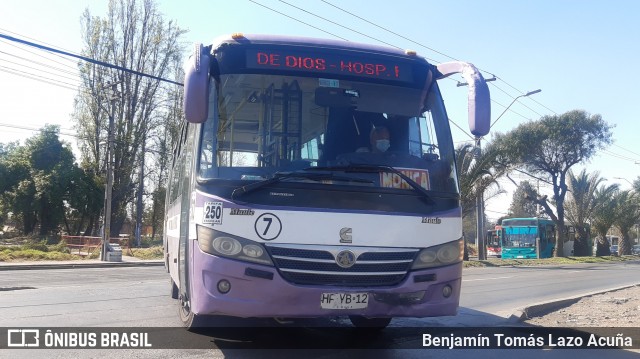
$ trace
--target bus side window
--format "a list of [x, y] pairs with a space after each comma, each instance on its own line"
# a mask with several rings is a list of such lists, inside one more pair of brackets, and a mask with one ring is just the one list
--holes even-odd
[[213, 176], [213, 170], [216, 165], [215, 160], [216, 160], [215, 153], [215, 137], [214, 124], [215, 122], [211, 119], [209, 119], [203, 124], [204, 128], [202, 132], [201, 147], [199, 170], [200, 176], [209, 178]]
[[434, 161], [439, 159], [439, 155], [437, 149], [437, 144], [433, 142], [435, 138], [429, 131], [429, 128], [426, 117], [414, 117], [409, 119], [409, 151], [410, 155], [428, 160]]
[[547, 237], [547, 241], [552, 245], [556, 244], [555, 243], [555, 229], [553, 225], [547, 225], [546, 227]]
[[181, 170], [183, 164], [184, 152], [184, 141], [186, 139], [187, 125], [184, 121], [180, 128], [180, 136], [173, 150], [172, 163], [171, 173], [168, 185], [169, 197], [169, 202], [173, 203], [179, 195], [179, 186], [181, 178], [182, 171]]

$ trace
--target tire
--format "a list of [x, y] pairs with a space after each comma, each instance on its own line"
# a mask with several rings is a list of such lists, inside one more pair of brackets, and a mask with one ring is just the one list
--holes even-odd
[[387, 327], [390, 323], [392, 318], [371, 318], [360, 316], [348, 316], [353, 325], [357, 328], [363, 328], [381, 330]]
[[180, 298], [180, 305], [178, 310], [180, 319], [184, 327], [190, 330], [199, 328], [204, 326], [204, 317], [199, 315], [194, 314], [190, 309], [189, 303], [184, 301], [184, 298]]
[[171, 298], [174, 299], [179, 299], [179, 289], [173, 280], [170, 277], [171, 291]]

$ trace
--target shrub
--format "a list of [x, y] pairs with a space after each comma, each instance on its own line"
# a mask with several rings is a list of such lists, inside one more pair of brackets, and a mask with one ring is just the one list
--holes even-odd
[[54, 245], [50, 246], [49, 247], [49, 251], [53, 252], [70, 253], [70, 251], [67, 245], [66, 241], [62, 240], [60, 242]]
[[25, 250], [35, 250], [43, 252], [47, 252], [49, 251], [49, 247], [47, 245], [47, 240], [44, 240], [40, 241], [31, 241], [23, 245], [22, 248]]
[[132, 248], [131, 251], [134, 257], [142, 259], [162, 259], [164, 255], [163, 249], [160, 245], [155, 247], [147, 248]]

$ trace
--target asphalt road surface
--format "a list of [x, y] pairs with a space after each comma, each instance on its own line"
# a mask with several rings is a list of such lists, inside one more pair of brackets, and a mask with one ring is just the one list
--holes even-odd
[[[211, 343], [211, 349], [172, 350], [168, 349], [116, 350], [0, 350], [0, 357], [6, 357], [87, 358], [102, 357], [167, 358], [183, 355], [196, 358], [274, 357], [341, 358], [366, 356], [390, 358], [437, 358], [477, 357], [478, 352], [474, 350], [413, 349], [421, 339], [420, 334], [393, 331], [371, 339], [377, 342], [376, 349], [355, 351], [346, 349], [290, 351], [257, 349], [252, 346], [252, 339], [229, 337], [218, 331], [208, 331], [189, 333], [181, 329], [177, 314], [177, 302], [169, 297], [169, 278], [163, 267], [89, 268], [6, 271], [0, 273], [0, 327], [154, 327], [158, 328], [177, 327], [174, 331], [176, 337]], [[454, 317], [415, 319], [397, 319], [392, 322], [392, 327], [469, 327], [506, 325], [505, 319], [518, 308], [535, 303], [638, 283], [637, 275], [640, 261], [601, 265], [596, 264], [550, 267], [484, 268], [469, 268], [464, 270], [460, 314]], [[524, 358], [562, 358], [579, 354], [571, 350], [495, 350], [483, 349], [482, 356], [501, 356], [510, 354]], [[581, 357], [632, 358], [638, 354], [619, 350], [591, 350], [581, 351]], [[345, 339], [341, 330], [331, 337], [303, 329], [302, 334], [306, 340], [324, 340], [340, 343]], [[335, 326], [341, 329], [350, 328], [348, 322], [338, 318], [321, 324]], [[239, 321], [239, 326], [251, 326], [253, 322]]]

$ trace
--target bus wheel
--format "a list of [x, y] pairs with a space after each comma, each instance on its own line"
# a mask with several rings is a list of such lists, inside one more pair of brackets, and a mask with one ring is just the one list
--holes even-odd
[[348, 316], [353, 325], [358, 328], [364, 328], [377, 329], [381, 330], [388, 326], [392, 318], [369, 318], [361, 316]]
[[203, 326], [203, 320], [202, 316], [194, 314], [191, 310], [189, 302], [185, 301], [185, 298], [180, 298], [180, 302], [179, 315], [181, 321], [184, 327], [188, 329], [194, 329]]
[[171, 298], [174, 299], [178, 299], [179, 297], [179, 289], [175, 283], [172, 278], [170, 278], [171, 290]]

